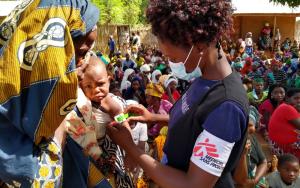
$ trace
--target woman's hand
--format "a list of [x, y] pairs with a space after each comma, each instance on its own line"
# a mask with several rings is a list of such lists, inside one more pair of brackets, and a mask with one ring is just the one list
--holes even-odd
[[249, 154], [251, 146], [251, 141], [248, 139], [247, 139], [243, 153], [245, 155]]
[[83, 59], [82, 58], [76, 66], [76, 71], [79, 82], [80, 81], [82, 80], [84, 76], [84, 72], [88, 64], [84, 62], [86, 61]]
[[114, 122], [107, 126], [107, 132], [109, 136], [113, 141], [115, 143], [125, 150], [129, 149], [127, 148], [132, 148], [137, 147], [134, 143], [132, 138], [131, 131], [130, 126], [129, 128], [128, 122], [123, 122], [125, 123], [119, 124]]
[[143, 105], [130, 105], [125, 109], [125, 113], [130, 113], [135, 115], [130, 117], [126, 120], [130, 123], [133, 122], [141, 122], [145, 123], [152, 122], [153, 120], [153, 114], [146, 109]]

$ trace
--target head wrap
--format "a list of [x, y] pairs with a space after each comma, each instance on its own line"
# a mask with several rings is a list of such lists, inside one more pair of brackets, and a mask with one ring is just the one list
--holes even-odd
[[261, 78], [255, 78], [254, 81], [256, 83], [264, 83], [264, 80]]
[[165, 79], [164, 86], [166, 88], [168, 88], [169, 84], [173, 82], [173, 81], [177, 83], [175, 84], [178, 84], [178, 81], [175, 77], [171, 76], [166, 80]]
[[164, 86], [165, 81], [172, 75], [162, 75], [159, 79], [159, 84], [163, 86]]
[[147, 64], [145, 64], [140, 67], [140, 71], [143, 73], [146, 72], [150, 72], [151, 70], [149, 65]]
[[80, 11], [85, 12], [81, 14], [82, 20], [84, 21], [85, 25], [85, 31], [83, 32], [79, 30], [75, 30], [71, 31], [71, 34], [73, 38], [74, 38], [86, 35], [88, 33], [91, 31], [95, 31], [97, 28], [97, 23], [99, 20], [100, 12], [98, 8], [94, 5], [91, 3], [87, 3], [87, 5], [83, 8], [82, 6], [82, 10]]
[[131, 86], [131, 82], [127, 80], [129, 79], [128, 78], [133, 72], [134, 74], [134, 70], [132, 69], [127, 69], [124, 73], [123, 80], [122, 78], [121, 86], [120, 90], [122, 91], [122, 90], [126, 89]]
[[157, 75], [162, 75], [161, 71], [159, 70], [155, 70], [152, 74], [152, 81], [155, 85], [156, 84], [158, 83], [158, 80], [156, 78]]
[[146, 95], [147, 95], [156, 97], [161, 98], [164, 93], [164, 90], [162, 86], [158, 84], [155, 84], [152, 83], [148, 84], [146, 88], [146, 93], [145, 91]]
[[252, 121], [256, 127], [258, 127], [260, 118], [259, 112], [257, 110], [254, 106], [250, 106], [249, 117], [249, 121]]

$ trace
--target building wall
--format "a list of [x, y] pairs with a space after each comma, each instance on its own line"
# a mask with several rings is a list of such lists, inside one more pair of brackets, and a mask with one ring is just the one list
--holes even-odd
[[[245, 36], [247, 32], [252, 32], [253, 34], [253, 42], [257, 42], [260, 35], [261, 30], [266, 22], [268, 22], [273, 29], [274, 27], [274, 16], [234, 16], [234, 25], [235, 31], [234, 38], [245, 38]], [[295, 35], [296, 21], [296, 17], [294, 16], [288, 16], [279, 15], [281, 16], [277, 16], [276, 23], [276, 28], [278, 27], [280, 30], [281, 35], [283, 40], [287, 37], [294, 39]]]
[[296, 34], [296, 39], [298, 42], [299, 44], [300, 42], [300, 21], [299, 19], [296, 23], [296, 29], [295, 34], [296, 32], [295, 36]]

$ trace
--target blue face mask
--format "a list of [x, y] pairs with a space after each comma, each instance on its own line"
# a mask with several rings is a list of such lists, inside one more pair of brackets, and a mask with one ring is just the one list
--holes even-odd
[[190, 81], [201, 76], [202, 74], [201, 70], [199, 66], [200, 63], [202, 59], [202, 54], [200, 57], [198, 63], [196, 67], [192, 72], [188, 73], [186, 71], [185, 65], [194, 47], [195, 46], [192, 46], [189, 53], [184, 62], [172, 63], [174, 62], [169, 62], [170, 67], [172, 71], [172, 74], [176, 77], [183, 80]]

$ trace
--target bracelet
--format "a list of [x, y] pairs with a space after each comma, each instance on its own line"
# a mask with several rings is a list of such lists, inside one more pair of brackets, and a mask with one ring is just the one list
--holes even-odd
[[122, 113], [114, 117], [114, 120], [118, 123], [123, 123], [125, 120], [126, 122], [126, 120], [129, 116], [129, 114], [126, 114]]

